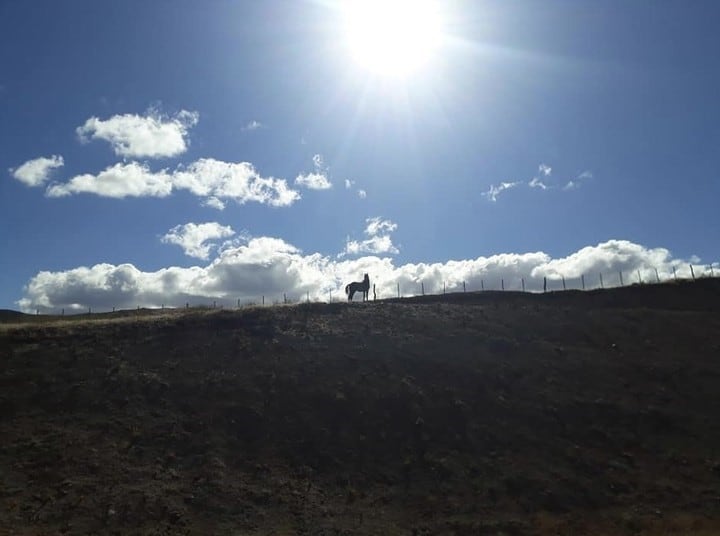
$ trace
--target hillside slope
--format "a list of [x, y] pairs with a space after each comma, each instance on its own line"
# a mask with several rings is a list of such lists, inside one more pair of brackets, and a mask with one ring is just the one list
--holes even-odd
[[227, 311], [183, 311], [143, 315], [99, 315], [91, 319], [29, 317], [0, 326], [0, 534], [513, 534], [716, 534], [720, 532], [720, 290], [716, 279], [693, 283], [542, 295], [511, 293], [462, 294], [360, 304], [310, 304]]

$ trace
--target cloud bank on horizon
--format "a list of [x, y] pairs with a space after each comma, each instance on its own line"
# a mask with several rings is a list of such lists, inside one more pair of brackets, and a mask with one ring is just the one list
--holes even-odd
[[[644, 281], [667, 280], [673, 277], [690, 277], [690, 263], [695, 264], [695, 274], [703, 277], [710, 268], [700, 265], [697, 258], [677, 259], [665, 248], [650, 248], [625, 240], [611, 240], [581, 249], [565, 257], [555, 259], [543, 252], [511, 253], [436, 263], [409, 263], [396, 265], [391, 258], [372, 255], [351, 259], [339, 259], [317, 253], [307, 254], [280, 238], [244, 236], [224, 244], [208, 244], [209, 240], [233, 236], [233, 229], [216, 224], [188, 224], [173, 228], [162, 240], [179, 245], [190, 255], [203, 259], [214, 249], [218, 253], [208, 264], [188, 267], [173, 266], [147, 273], [130, 264], [115, 265], [104, 263], [57, 272], [41, 271], [28, 282], [17, 305], [26, 312], [58, 313], [62, 308], [70, 311], [124, 309], [143, 307], [182, 307], [187, 303], [198, 305], [216, 302], [220, 305], [232, 306], [238, 303], [278, 302], [285, 293], [291, 300], [303, 301], [308, 295], [312, 301], [345, 300], [342, 290], [346, 283], [368, 272], [380, 298], [395, 297], [398, 284], [403, 296], [418, 295], [423, 284], [426, 294], [463, 291], [463, 282], [468, 291], [501, 289], [501, 280], [506, 290], [520, 290], [522, 278], [528, 291], [540, 291], [546, 277], [551, 288], [559, 289], [558, 282], [564, 277], [570, 287], [579, 288], [579, 278], [584, 275], [587, 289], [600, 287], [599, 275], [603, 274], [605, 287], [620, 286], [620, 272], [625, 274], [625, 285], [635, 281], [638, 276]], [[387, 220], [368, 220], [368, 228], [375, 229], [395, 225]]]

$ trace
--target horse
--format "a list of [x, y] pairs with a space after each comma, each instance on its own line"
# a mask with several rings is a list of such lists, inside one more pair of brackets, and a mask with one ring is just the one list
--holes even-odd
[[345, 291], [348, 296], [348, 301], [352, 301], [354, 293], [360, 291], [363, 293], [363, 301], [368, 301], [368, 296], [370, 284], [368, 274], [364, 274], [364, 279], [360, 282], [353, 282], [345, 286]]

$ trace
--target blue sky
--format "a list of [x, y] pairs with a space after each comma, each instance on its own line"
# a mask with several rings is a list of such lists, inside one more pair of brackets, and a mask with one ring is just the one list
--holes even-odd
[[[0, 308], [49, 311], [167, 304], [250, 301], [287, 294], [322, 299], [368, 271], [383, 296], [400, 284], [411, 295], [422, 280], [427, 289], [460, 288], [463, 281], [491, 286], [501, 277], [514, 289], [523, 277], [536, 290], [543, 277], [596, 280], [599, 272], [640, 271], [644, 280], [695, 263], [705, 274], [717, 260], [720, 141], [719, 3], [710, 1], [450, 1], [436, 4], [437, 46], [408, 73], [382, 72], [359, 60], [348, 40], [347, 1], [59, 1], [0, 2]], [[400, 6], [406, 20], [391, 27], [399, 34], [414, 21], [413, 8]], [[383, 11], [371, 15], [369, 25], [384, 19]]]

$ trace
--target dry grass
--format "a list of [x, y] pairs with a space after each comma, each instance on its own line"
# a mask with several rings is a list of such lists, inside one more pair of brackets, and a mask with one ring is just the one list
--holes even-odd
[[362, 304], [310, 304], [237, 310], [175, 310], [119, 313], [81, 318], [29, 318], [0, 328], [0, 534], [333, 534], [716, 534], [720, 532], [720, 360], [720, 288], [711, 280], [695, 284], [638, 287], [591, 293], [570, 292], [540, 296], [515, 293], [462, 294]]

